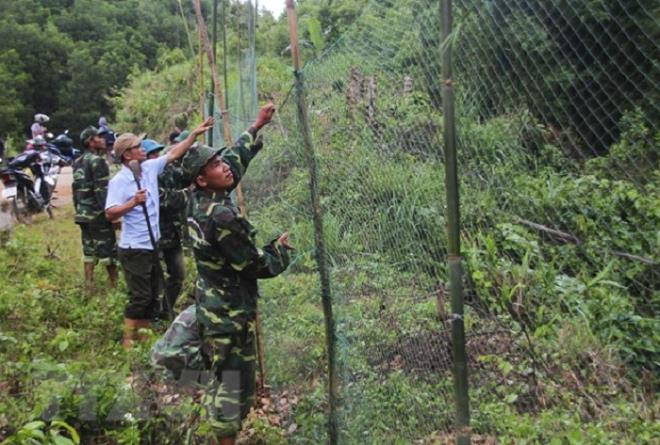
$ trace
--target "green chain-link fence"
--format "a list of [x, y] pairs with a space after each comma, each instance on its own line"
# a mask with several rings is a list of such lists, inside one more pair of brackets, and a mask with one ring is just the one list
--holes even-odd
[[[625, 397], [626, 377], [657, 373], [659, 246], [658, 30], [657, 2], [640, 0], [548, 1], [463, 0], [454, 2], [454, 30], [444, 44], [441, 40], [440, 2], [428, 0], [371, 1], [349, 31], [317, 58], [314, 49], [303, 49], [305, 87], [313, 146], [319, 168], [319, 189], [336, 325], [339, 380], [339, 440], [346, 443], [404, 443], [449, 439], [455, 432], [452, 339], [447, 252], [441, 48], [453, 49], [464, 275], [466, 340], [473, 439], [509, 433], [507, 419], [549, 414], [573, 406], [580, 422], [598, 424], [608, 419], [607, 400]], [[245, 184], [252, 216], [266, 237], [288, 228], [299, 245], [286, 285], [265, 284], [266, 348], [276, 391], [286, 371], [305, 378], [324, 371], [323, 320], [316, 262], [309, 180], [294, 92], [267, 133], [268, 149], [255, 163]], [[320, 381], [304, 403], [324, 417], [328, 405]], [[518, 434], [544, 442], [552, 432], [532, 431]], [[306, 439], [325, 437], [323, 431], [307, 432]]]

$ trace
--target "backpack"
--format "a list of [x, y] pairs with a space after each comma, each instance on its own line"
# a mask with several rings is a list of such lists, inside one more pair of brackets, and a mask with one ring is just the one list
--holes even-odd
[[177, 316], [165, 333], [152, 347], [150, 356], [151, 362], [155, 369], [164, 373], [175, 380], [188, 379], [198, 380], [199, 372], [208, 369], [201, 348], [202, 344], [196, 316], [196, 307], [193, 303]]

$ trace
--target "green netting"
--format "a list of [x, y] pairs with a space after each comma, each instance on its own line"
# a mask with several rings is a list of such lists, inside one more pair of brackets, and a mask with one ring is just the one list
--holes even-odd
[[[533, 414], [560, 404], [562, 391], [572, 391], [579, 403], [591, 407], [596, 422], [607, 418], [589, 393], [622, 371], [602, 364], [597, 357], [613, 344], [611, 362], [657, 370], [657, 357], [649, 343], [657, 339], [659, 221], [658, 48], [657, 2], [645, 1], [532, 1], [464, 0], [454, 2], [455, 30], [448, 44], [453, 48], [461, 198], [461, 237], [465, 274], [467, 349], [469, 359], [472, 426], [475, 433], [497, 435], [498, 415]], [[319, 168], [320, 193], [337, 329], [340, 378], [340, 440], [346, 443], [403, 443], [449, 437], [455, 427], [447, 252], [439, 2], [424, 0], [390, 1], [372, 1], [345, 35], [304, 70], [310, 124]], [[295, 95], [280, 108], [278, 120], [267, 131], [268, 149], [254, 164], [245, 185], [251, 213], [265, 238], [289, 228], [299, 251], [285, 284], [265, 284], [265, 324], [271, 383], [277, 390], [281, 368], [305, 377], [323, 371], [323, 324], [314, 257], [314, 230], [309, 200], [309, 172], [304, 160], [300, 127], [297, 123]], [[307, 402], [323, 416], [328, 405], [319, 386]], [[322, 439], [322, 430], [307, 436]]]
[[[238, 46], [234, 48], [221, 48], [227, 52], [227, 66], [223, 67], [224, 59], [217, 58], [218, 69], [221, 74], [226, 67], [228, 91], [224, 91], [231, 127], [232, 136], [234, 139], [254, 121], [258, 108], [256, 65], [255, 30], [255, 4], [250, 0], [236, 5], [238, 19], [235, 24], [227, 23], [227, 19], [219, 18], [222, 24], [229, 27], [233, 25], [236, 29], [226, 31], [236, 33]], [[214, 114], [217, 122], [215, 126], [213, 135], [214, 145], [222, 145], [225, 141], [219, 103], [214, 103]], [[224, 1], [218, 14], [228, 14], [228, 8]], [[218, 48], [222, 47], [221, 31], [219, 31]], [[207, 98], [206, 109], [208, 110], [209, 104]], [[219, 54], [223, 53], [219, 49]]]

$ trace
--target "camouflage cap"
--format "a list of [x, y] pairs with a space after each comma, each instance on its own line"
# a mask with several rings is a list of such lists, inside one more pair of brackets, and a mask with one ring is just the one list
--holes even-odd
[[114, 151], [114, 155], [117, 162], [121, 162], [121, 158], [124, 152], [129, 149], [135, 147], [140, 146], [142, 141], [145, 137], [147, 133], [143, 133], [138, 136], [132, 133], [123, 133], [116, 139], [113, 147]]
[[182, 170], [187, 180], [193, 183], [195, 179], [199, 174], [200, 170], [216, 155], [221, 153], [224, 149], [224, 147], [219, 149], [200, 144], [196, 144], [188, 150], [182, 161]]
[[98, 135], [99, 135], [99, 131], [96, 127], [92, 126], [88, 126], [81, 132], [80, 137], [80, 141], [83, 146], [86, 146], [89, 141], [89, 140]]

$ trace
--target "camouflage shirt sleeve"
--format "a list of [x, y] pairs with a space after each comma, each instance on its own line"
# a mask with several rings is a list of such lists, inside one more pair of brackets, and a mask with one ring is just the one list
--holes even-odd
[[218, 215], [214, 215], [214, 236], [218, 248], [226, 260], [225, 264], [241, 275], [251, 278], [268, 278], [276, 276], [283, 272], [289, 265], [289, 258], [287, 250], [275, 240], [262, 248], [258, 248], [254, 242], [255, 230], [246, 219], [230, 214], [226, 209]]
[[186, 205], [188, 193], [186, 187], [190, 184], [187, 184], [181, 171], [178, 167], [171, 165], [159, 176], [159, 186], [160, 204], [162, 208], [164, 208], [175, 211], [182, 210]]
[[230, 166], [234, 179], [234, 183], [232, 188], [238, 184], [244, 175], [250, 162], [263, 147], [263, 143], [261, 137], [256, 137], [256, 130], [248, 130], [241, 135], [232, 147], [226, 150], [222, 154], [223, 160]]
[[99, 208], [104, 209], [106, 200], [110, 174], [108, 164], [101, 156], [95, 158], [92, 165], [93, 177], [93, 188], [95, 197]]

